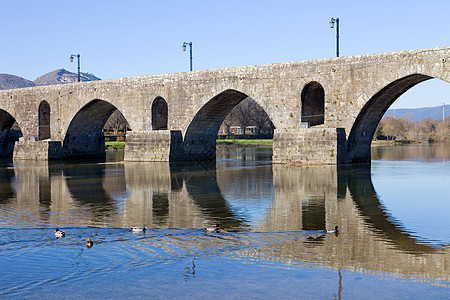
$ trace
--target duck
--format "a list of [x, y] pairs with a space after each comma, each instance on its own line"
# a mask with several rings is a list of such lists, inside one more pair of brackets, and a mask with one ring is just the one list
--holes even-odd
[[339, 231], [338, 226], [334, 226], [336, 227], [332, 230], [326, 230], [326, 233], [334, 234], [338, 235], [339, 233]]
[[93, 246], [94, 242], [88, 237], [85, 243], [86, 247], [89, 249]]
[[146, 230], [146, 225], [141, 226], [143, 227], [132, 227], [131, 230], [133, 232], [137, 232], [135, 233], [141, 232], [145, 232]]
[[222, 229], [220, 228], [220, 224], [217, 224], [213, 227], [207, 227], [205, 228], [206, 232], [211, 233], [218, 233], [222, 232]]
[[60, 230], [57, 228], [55, 230], [55, 237], [60, 238], [65, 237], [65, 232]]

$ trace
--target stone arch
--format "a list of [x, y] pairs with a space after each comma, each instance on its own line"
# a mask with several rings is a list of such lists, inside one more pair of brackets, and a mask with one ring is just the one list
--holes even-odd
[[372, 138], [378, 125], [387, 109], [404, 93], [414, 86], [422, 82], [433, 78], [432, 76], [421, 74], [412, 74], [393, 81], [384, 87], [368, 100], [360, 111], [353, 124], [349, 133], [346, 146], [347, 152], [346, 163], [370, 163], [371, 158], [370, 149]]
[[310, 126], [314, 126], [324, 124], [324, 113], [325, 103], [324, 96], [325, 94], [324, 89], [321, 84], [315, 81], [312, 81], [307, 84], [304, 87], [301, 94], [301, 122], [308, 122]]
[[186, 160], [212, 160], [216, 158], [216, 140], [219, 129], [223, 121], [230, 111], [242, 101], [249, 96], [237, 90], [228, 89], [215, 96], [200, 108], [190, 123], [186, 131], [184, 139], [184, 154]]
[[40, 103], [39, 108], [38, 114], [39, 126], [39, 134], [38, 139], [41, 140], [48, 139], [51, 137], [50, 128], [50, 112], [51, 112], [49, 103], [44, 100]]
[[15, 142], [19, 140], [19, 138], [23, 136], [22, 132], [15, 119], [11, 114], [4, 110], [0, 108], [0, 157], [12, 157], [13, 152], [14, 148]]
[[167, 130], [168, 128], [167, 123], [168, 125], [168, 107], [167, 103], [164, 98], [160, 97], [156, 97], [153, 102], [152, 105], [152, 130]]
[[110, 103], [99, 99], [95, 99], [83, 106], [75, 115], [69, 125], [63, 143], [63, 158], [103, 158], [105, 155], [105, 141], [103, 132], [103, 128], [106, 122], [111, 115], [117, 108]]

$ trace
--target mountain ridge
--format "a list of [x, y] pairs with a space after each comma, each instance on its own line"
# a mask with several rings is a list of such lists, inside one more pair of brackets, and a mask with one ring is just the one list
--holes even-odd
[[[49, 85], [70, 83], [78, 81], [78, 74], [68, 71], [62, 68], [47, 73], [37, 78], [33, 81], [28, 80], [18, 76], [10, 74], [0, 74], [0, 90], [20, 88]], [[91, 73], [86, 73], [80, 72], [80, 81], [84, 82], [89, 81], [102, 80]]]
[[442, 119], [443, 115], [446, 120], [450, 115], [450, 105], [445, 104], [443, 108], [443, 105], [430, 107], [414, 108], [389, 109], [388, 109], [383, 117], [384, 118], [389, 117], [397, 117], [395, 118], [401, 117], [410, 121], [413, 123], [421, 122], [427, 118], [433, 120]]
[[[76, 82], [78, 81], [78, 77], [77, 73], [73, 73], [66, 70], [63, 67], [62, 69], [58, 69], [45, 74], [37, 78], [34, 82], [36, 86], [50, 85], [57, 84], [62, 84]], [[92, 74], [80, 72], [80, 82], [101, 80], [101, 79]]]

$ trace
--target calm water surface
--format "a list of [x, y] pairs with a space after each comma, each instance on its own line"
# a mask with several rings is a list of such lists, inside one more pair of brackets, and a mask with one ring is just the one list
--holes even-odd
[[[112, 156], [106, 163], [51, 164], [5, 163], [0, 166], [0, 298], [140, 298], [163, 299], [172, 298], [195, 299], [312, 299], [448, 299], [450, 295], [450, 150], [449, 146], [410, 145], [397, 147], [373, 147], [371, 166], [342, 167], [330, 166], [289, 167], [271, 164], [271, 148], [218, 148], [218, 158], [215, 164], [122, 163]], [[206, 233], [203, 228], [220, 222], [225, 233]], [[144, 224], [150, 228], [144, 233], [133, 233], [127, 228]], [[323, 233], [336, 225], [342, 230], [338, 236]], [[67, 237], [57, 239], [54, 235], [55, 227], [64, 230]], [[87, 248], [83, 242], [89, 236], [94, 242], [93, 248]]]

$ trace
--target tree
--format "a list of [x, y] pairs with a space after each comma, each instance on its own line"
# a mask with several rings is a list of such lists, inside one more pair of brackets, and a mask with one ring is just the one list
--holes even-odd
[[374, 134], [373, 139], [373, 140], [377, 140], [384, 136], [383, 129], [383, 119], [378, 125]]
[[270, 119], [262, 107], [258, 104], [251, 98], [247, 97], [232, 109], [223, 122], [221, 128], [222, 126], [222, 132], [230, 133], [230, 126], [240, 126], [244, 131], [247, 126], [255, 126], [257, 130], [257, 133], [266, 133], [273, 134], [274, 127]]
[[411, 127], [411, 122], [405, 119], [400, 117], [396, 118], [390, 116], [383, 120], [383, 133], [388, 137], [390, 137], [394, 139], [406, 139], [406, 133]]
[[429, 136], [425, 129], [425, 128], [422, 123], [414, 123], [411, 128], [406, 134], [408, 140], [412, 140], [413, 141], [422, 143], [423, 142], [428, 142], [429, 140]]
[[120, 111], [116, 109], [111, 115], [106, 122], [104, 126], [104, 129], [108, 130], [108, 131], [112, 129], [114, 133], [114, 135], [117, 135], [119, 130], [123, 130], [125, 133], [129, 126], [126, 120]]
[[436, 127], [436, 135], [435, 133], [436, 141], [439, 142], [450, 142], [450, 119], [448, 119], [444, 122], [439, 122]]

